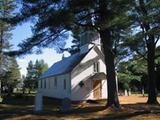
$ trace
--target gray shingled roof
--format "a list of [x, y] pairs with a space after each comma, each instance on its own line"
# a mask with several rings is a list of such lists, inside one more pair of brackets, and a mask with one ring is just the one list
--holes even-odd
[[48, 77], [57, 75], [69, 72], [70, 71], [82, 60], [87, 53], [83, 54], [77, 53], [75, 54], [63, 59], [64, 60], [59, 61], [54, 64], [45, 72], [41, 75], [40, 79]]

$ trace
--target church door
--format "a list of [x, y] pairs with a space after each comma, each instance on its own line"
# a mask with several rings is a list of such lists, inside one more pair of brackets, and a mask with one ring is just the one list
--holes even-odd
[[100, 99], [102, 96], [102, 85], [101, 80], [93, 80], [93, 95], [95, 99]]

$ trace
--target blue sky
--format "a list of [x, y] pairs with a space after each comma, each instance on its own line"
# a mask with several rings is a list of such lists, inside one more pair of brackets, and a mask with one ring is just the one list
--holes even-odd
[[[61, 60], [62, 56], [62, 54], [57, 54], [53, 47], [52, 49], [50, 48], [46, 48], [42, 50], [43, 52], [43, 53], [38, 55], [36, 54], [29, 54], [24, 56], [24, 55], [21, 57], [17, 57], [17, 61], [19, 65], [21, 73], [21, 75], [26, 75], [26, 69], [28, 65], [28, 62], [31, 60], [35, 62], [38, 58], [38, 60], [42, 59], [47, 63], [49, 67], [54, 63], [60, 60]], [[16, 46], [21, 42], [28, 37], [30, 37], [32, 35], [31, 28], [31, 24], [29, 23], [25, 23], [25, 24], [17, 26], [12, 32], [13, 36], [12, 37], [11, 44], [13, 44], [13, 49], [14, 49], [18, 48]], [[71, 45], [71, 38], [68, 39], [70, 40], [68, 40], [66, 45], [67, 47]], [[67, 56], [70, 54], [66, 53], [65, 52], [65, 56]]]

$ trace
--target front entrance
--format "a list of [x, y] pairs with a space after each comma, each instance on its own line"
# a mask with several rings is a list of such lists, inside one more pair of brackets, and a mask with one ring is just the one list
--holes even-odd
[[93, 95], [95, 99], [100, 99], [102, 96], [102, 91], [101, 93], [102, 89], [102, 85], [101, 80], [93, 80]]

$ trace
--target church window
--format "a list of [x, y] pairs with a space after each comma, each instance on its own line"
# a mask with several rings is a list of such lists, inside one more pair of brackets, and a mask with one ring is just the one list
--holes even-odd
[[42, 82], [44, 81], [40, 80], [40, 88], [42, 88], [43, 83]]
[[50, 90], [50, 79], [48, 79], [48, 87]]
[[54, 87], [57, 87], [57, 77], [55, 77], [54, 82]]
[[94, 65], [94, 72], [99, 72], [99, 62], [95, 62]]
[[44, 79], [44, 88], [46, 88], [46, 79]]
[[64, 91], [66, 88], [66, 80], [65, 78], [63, 82], [64, 87]]

